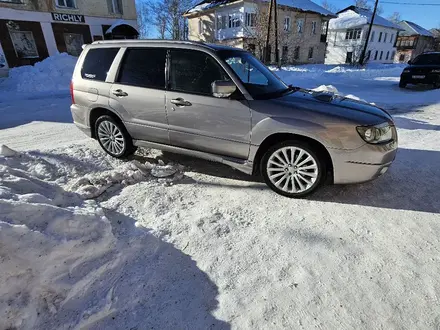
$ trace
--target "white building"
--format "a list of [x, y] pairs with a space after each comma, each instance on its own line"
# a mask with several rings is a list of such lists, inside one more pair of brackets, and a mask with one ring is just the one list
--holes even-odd
[[[359, 61], [368, 33], [369, 25], [374, 14], [369, 10], [354, 6], [350, 6], [337, 13], [338, 17], [330, 20], [329, 26], [327, 51], [325, 64], [335, 64], [354, 63]], [[367, 62], [380, 63], [393, 63], [396, 52], [395, 44], [398, 34], [402, 29], [400, 26], [389, 21], [378, 15], [377, 14], [374, 20], [366, 55]]]

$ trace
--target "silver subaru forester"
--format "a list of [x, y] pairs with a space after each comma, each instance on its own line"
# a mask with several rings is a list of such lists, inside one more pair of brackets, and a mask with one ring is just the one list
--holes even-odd
[[290, 197], [301, 197], [311, 193], [325, 181], [341, 184], [357, 183], [372, 180], [385, 173], [395, 158], [397, 150], [397, 132], [391, 116], [383, 110], [373, 105], [327, 93], [316, 92], [286, 85], [264, 65], [248, 52], [230, 47], [185, 41], [124, 40], [120, 41], [99, 41], [85, 47], [78, 60], [71, 83], [72, 111], [74, 123], [90, 137], [97, 139], [103, 149], [113, 157], [124, 158], [134, 153], [138, 146], [186, 154], [226, 164], [248, 174], [261, 174], [268, 186], [279, 194]]

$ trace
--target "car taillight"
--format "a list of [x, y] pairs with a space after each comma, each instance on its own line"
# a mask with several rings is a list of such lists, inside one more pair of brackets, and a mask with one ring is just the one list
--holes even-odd
[[72, 104], [75, 104], [74, 94], [74, 90], [73, 81], [71, 81], [70, 84], [70, 92]]

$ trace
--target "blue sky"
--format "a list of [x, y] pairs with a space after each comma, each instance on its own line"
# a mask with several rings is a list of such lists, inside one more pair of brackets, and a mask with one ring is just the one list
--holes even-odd
[[[402, 19], [412, 21], [427, 29], [436, 28], [440, 28], [440, 0], [382, 0], [386, 2], [397, 2], [401, 4], [386, 4], [379, 0], [379, 4], [383, 7], [384, 11], [381, 15], [386, 18], [395, 11], [400, 12]], [[342, 9], [351, 5], [355, 2], [354, 1], [346, 0], [328, 0], [328, 2], [334, 5], [338, 9]], [[437, 6], [421, 6], [425, 3], [437, 4]], [[311, 0], [318, 4], [321, 4], [322, 0]], [[410, 3], [416, 5], [405, 5], [401, 3]], [[374, 6], [374, 1], [370, 0], [369, 3]]]

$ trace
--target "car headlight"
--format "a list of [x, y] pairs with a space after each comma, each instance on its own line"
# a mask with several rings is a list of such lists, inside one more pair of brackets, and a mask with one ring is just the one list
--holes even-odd
[[357, 130], [362, 139], [368, 143], [376, 144], [380, 143], [384, 143], [393, 140], [393, 127], [387, 123], [377, 125], [373, 126], [357, 126]]
[[405, 69], [404, 68], [403, 73], [409, 73], [412, 71], [409, 69]]
[[435, 69], [430, 72], [434, 73], [440, 73], [440, 69]]

